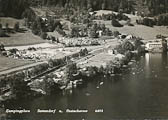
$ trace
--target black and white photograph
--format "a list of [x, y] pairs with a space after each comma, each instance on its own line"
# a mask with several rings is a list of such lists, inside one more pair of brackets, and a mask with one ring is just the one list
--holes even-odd
[[168, 120], [168, 39], [168, 0], [0, 0], [0, 120]]

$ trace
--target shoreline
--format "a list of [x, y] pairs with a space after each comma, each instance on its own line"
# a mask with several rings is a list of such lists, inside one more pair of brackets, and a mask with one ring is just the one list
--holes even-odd
[[[109, 54], [107, 51], [112, 49], [116, 49], [116, 48], [118, 45], [111, 44], [111, 47], [109, 44], [107, 48], [102, 47], [96, 50], [92, 50], [91, 53], [87, 54], [83, 55], [85, 56], [80, 56], [79, 53], [81, 52], [69, 56], [76, 58], [75, 63], [78, 64], [82, 61], [79, 61], [84, 58], [84, 61], [87, 60], [95, 61], [95, 63], [91, 65], [86, 65], [83, 67], [82, 67], [79, 65], [77, 65], [77, 72], [72, 74], [76, 74], [76, 76], [74, 78], [76, 77], [78, 79], [72, 79], [74, 80], [64, 78], [65, 77], [65, 73], [62, 77], [62, 78], [57, 78], [57, 77], [56, 73], [60, 73], [55, 71], [63, 71], [64, 71], [68, 64], [58, 69], [58, 70], [54, 71], [55, 73], [52, 72], [46, 75], [39, 75], [42, 73], [49, 70], [50, 67], [48, 66], [52, 63], [45, 63], [42, 68], [46, 68], [44, 69], [39, 71], [33, 76], [38, 76], [38, 75], [42, 76], [38, 81], [37, 77], [36, 80], [32, 81], [29, 81], [32, 83], [29, 87], [33, 90], [35, 94], [31, 97], [41, 94], [42, 95], [48, 94], [46, 90], [45, 92], [41, 86], [36, 86], [37, 83], [41, 83], [39, 82], [42, 81], [44, 82], [46, 78], [44, 77], [49, 76], [47, 79], [51, 79], [51, 80], [54, 84], [55, 85], [62, 85], [58, 88], [56, 89], [59, 90], [54, 92], [58, 92], [60, 91], [64, 92], [67, 90], [73, 89], [72, 88], [72, 87], [83, 84], [85, 81], [81, 80], [83, 76], [84, 77], [91, 77], [97, 74], [112, 75], [120, 73], [120, 70], [123, 65], [127, 65], [130, 60], [131, 60], [132, 56], [130, 51], [125, 51], [124, 54], [121, 54], [116, 51], [117, 52], [113, 54]], [[102, 65], [96, 66], [96, 64], [100, 62], [101, 60], [104, 64], [102, 67]], [[20, 75], [21, 75], [25, 76], [22, 78], [27, 78], [25, 75], [26, 71], [25, 73], [20, 73]], [[47, 89], [51, 92], [51, 86]], [[100, 57], [101, 55], [102, 59], [100, 59], [100, 61], [97, 61]], [[66, 57], [61, 59], [64, 61], [66, 60]], [[105, 59], [105, 56], [107, 57], [105, 61], [102, 60]], [[52, 62], [57, 61], [59, 61], [57, 59]], [[64, 70], [60, 70], [60, 69], [64, 68]], [[45, 85], [46, 87], [46, 83], [42, 83]], [[35, 86], [35, 88], [31, 87], [34, 86]], [[13, 74], [15, 75], [19, 74], [18, 73], [17, 74]], [[54, 75], [54, 77], [51, 76]], [[61, 83], [61, 84], [59, 83], [60, 81]], [[98, 54], [97, 52], [98, 50]]]

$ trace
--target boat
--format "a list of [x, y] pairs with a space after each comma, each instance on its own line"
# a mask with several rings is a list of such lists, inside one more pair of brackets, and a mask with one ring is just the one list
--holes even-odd
[[100, 85], [103, 85], [104, 83], [105, 82], [100, 82]]

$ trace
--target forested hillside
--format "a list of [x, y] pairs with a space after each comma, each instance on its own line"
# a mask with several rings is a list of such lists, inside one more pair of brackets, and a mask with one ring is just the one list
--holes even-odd
[[40, 6], [52, 6], [65, 7], [70, 7], [74, 6], [79, 7], [85, 9], [90, 9], [90, 8], [94, 10], [105, 9], [107, 9], [117, 11], [121, 9], [125, 12], [129, 13], [132, 12], [139, 6], [140, 9], [139, 10], [144, 8], [148, 8], [150, 16], [151, 15], [157, 15], [159, 14], [168, 12], [168, 0], [31, 0], [31, 5], [35, 6], [39, 5]]
[[86, 9], [90, 10], [88, 9], [96, 10], [105, 9], [117, 11], [120, 9], [124, 9], [122, 10], [128, 13], [131, 13], [129, 12], [133, 11], [133, 4], [134, 4], [132, 0], [31, 0], [31, 5], [36, 6], [50, 6], [65, 7], [65, 8], [72, 7], [76, 7], [82, 9]]
[[91, 11], [94, 10], [106, 9], [109, 10], [117, 11], [121, 10], [126, 13], [131, 13], [135, 12], [135, 9], [140, 10], [144, 9], [144, 7], [146, 11], [143, 12], [147, 12], [148, 9], [149, 14], [152, 16], [168, 12], [168, 0], [0, 0], [0, 16], [9, 16], [17, 18], [21, 18], [22, 14], [29, 6], [29, 5], [32, 6], [37, 7], [46, 6], [51, 7], [49, 6], [60, 8], [58, 7], [70, 8], [83, 9]]
[[1, 16], [6, 17], [7, 15], [7, 17], [11, 16], [9, 17], [21, 18], [23, 12], [28, 8], [29, 8], [29, 4], [28, 0], [0, 0], [0, 17], [3, 17]]
[[168, 11], [168, 0], [136, 0], [138, 4], [139, 2], [140, 4], [140, 6], [145, 7], [147, 7], [149, 11], [149, 14], [152, 16], [158, 15], [163, 13], [167, 13]]

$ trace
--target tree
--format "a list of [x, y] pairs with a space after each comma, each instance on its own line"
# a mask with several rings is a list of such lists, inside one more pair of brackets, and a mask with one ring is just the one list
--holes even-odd
[[24, 73], [18, 73], [20, 74], [15, 74], [10, 82], [11, 89], [12, 93], [16, 96], [17, 99], [22, 98], [27, 98], [30, 94], [31, 92], [30, 87], [29, 87], [27, 82], [25, 81], [24, 80], [24, 76], [25, 78]]
[[6, 37], [7, 36], [4, 30], [2, 29], [0, 29], [0, 37]]
[[5, 0], [0, 0], [0, 12], [3, 16], [7, 16], [11, 17], [20, 18], [22, 17], [22, 13], [27, 9], [29, 8], [28, 0], [7, 0], [3, 1]]
[[154, 24], [155, 26], [155, 23], [153, 19], [145, 18], [143, 20], [143, 25], [150, 26], [148, 27], [153, 27]]
[[102, 3], [102, 10], [106, 9], [105, 8], [105, 3]]
[[54, 90], [53, 91], [54, 84], [55, 84], [53, 79], [51, 78], [49, 77], [51, 76], [45, 76], [44, 80], [45, 84], [44, 83], [45, 87], [44, 88], [47, 95], [51, 95]]
[[118, 35], [120, 35], [119, 31], [114, 31], [113, 33], [114, 37], [118, 37]]
[[7, 23], [5, 24], [6, 30], [6, 32], [9, 32], [9, 24]]
[[2, 29], [2, 24], [0, 22], [0, 29]]
[[74, 64], [71, 60], [66, 67], [66, 71], [65, 75], [66, 73], [66, 78], [69, 80], [74, 80], [74, 78], [73, 74], [76, 74], [77, 72], [77, 67], [75, 62]]
[[0, 44], [0, 52], [3, 51], [5, 51], [4, 45], [2, 44]]
[[112, 19], [112, 23], [111, 21], [112, 26], [117, 27], [122, 27], [124, 26], [120, 24], [116, 19]]
[[163, 37], [162, 36], [162, 40], [163, 52], [167, 52], [167, 40]]
[[89, 32], [89, 37], [92, 38], [98, 38], [98, 34], [94, 29], [90, 29]]
[[71, 37], [79, 37], [79, 27], [72, 27], [71, 32]]
[[42, 39], [46, 39], [47, 37], [47, 33], [45, 32], [41, 32], [41, 35], [40, 35]]
[[122, 44], [122, 48], [126, 51], [133, 51], [134, 49], [134, 48], [133, 44], [128, 41], [126, 41]]
[[16, 22], [14, 25], [14, 30], [17, 32], [19, 32], [20, 27], [19, 22]]

